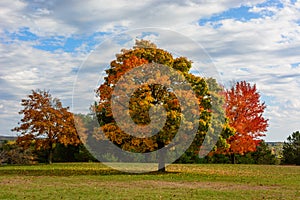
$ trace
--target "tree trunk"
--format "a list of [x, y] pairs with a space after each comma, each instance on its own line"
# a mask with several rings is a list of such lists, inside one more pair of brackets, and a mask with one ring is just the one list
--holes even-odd
[[159, 149], [158, 160], [158, 172], [166, 172], [165, 164], [166, 148], [164, 148], [164, 144], [160, 143], [158, 145]]
[[48, 164], [52, 164], [53, 156], [53, 150], [54, 149], [50, 148], [48, 154]]
[[48, 159], [48, 164], [52, 164], [53, 158], [53, 151], [54, 153], [53, 142], [52, 141], [48, 141], [50, 142], [49, 146]]
[[236, 164], [235, 154], [233, 152], [231, 155], [231, 160], [232, 164]]

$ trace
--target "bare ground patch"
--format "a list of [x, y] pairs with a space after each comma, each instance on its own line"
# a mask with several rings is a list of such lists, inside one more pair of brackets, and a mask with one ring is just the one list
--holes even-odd
[[23, 177], [20, 177], [16, 178], [8, 178], [1, 180], [0, 181], [0, 186], [3, 185], [9, 185], [11, 186], [16, 185], [20, 185], [25, 184], [23, 185], [30, 183], [30, 180], [22, 178]]

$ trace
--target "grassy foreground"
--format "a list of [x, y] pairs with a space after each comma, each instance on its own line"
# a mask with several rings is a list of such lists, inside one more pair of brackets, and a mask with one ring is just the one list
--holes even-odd
[[157, 173], [139, 174], [129, 174], [118, 172], [98, 163], [61, 163], [50, 165], [16, 166], [0, 166], [0, 199], [73, 199], [140, 199], [300, 199], [300, 167], [294, 166], [270, 166], [248, 165], [182, 165], [172, 164], [167, 167], [168, 173], [162, 174]]

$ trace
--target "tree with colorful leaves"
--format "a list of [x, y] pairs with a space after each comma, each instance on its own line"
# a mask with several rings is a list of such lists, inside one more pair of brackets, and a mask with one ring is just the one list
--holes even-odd
[[72, 113], [68, 111], [68, 108], [63, 107], [59, 99], [52, 97], [49, 91], [35, 90], [37, 91], [32, 90], [32, 94], [28, 95], [28, 97], [22, 100], [21, 104], [24, 108], [18, 113], [24, 116], [23, 117], [18, 126], [11, 130], [21, 132], [17, 139], [17, 144], [25, 149], [27, 149], [33, 145], [37, 150], [43, 149], [48, 151], [48, 161], [50, 165], [52, 162], [53, 156], [53, 152], [57, 144], [60, 143], [66, 146], [70, 144], [71, 145], [77, 145], [81, 143], [81, 142], [76, 131], [74, 117]]
[[[101, 127], [106, 137], [121, 149], [132, 152], [145, 153], [157, 150], [163, 148], [172, 148], [172, 146], [168, 146], [182, 124], [191, 116], [199, 112], [199, 117], [194, 121], [187, 123], [185, 134], [189, 133], [195, 124], [199, 124], [196, 134], [192, 151], [196, 154], [205, 136], [209, 126], [211, 118], [210, 110], [210, 96], [208, 91], [208, 87], [204, 78], [188, 73], [192, 66], [192, 62], [184, 57], [175, 58], [168, 52], [162, 49], [156, 47], [156, 45], [148, 41], [143, 40], [137, 41], [133, 49], [126, 50], [122, 50], [120, 54], [117, 54], [116, 59], [111, 62], [110, 67], [106, 72], [107, 75], [103, 84], [100, 85], [97, 92], [99, 96], [99, 101], [95, 109]], [[162, 129], [158, 130], [158, 133], [149, 137], [145, 136], [135, 137], [124, 131], [120, 128], [114, 118], [111, 101], [115, 87], [118, 82], [126, 73], [139, 67], [148, 65], [150, 67], [154, 65], [162, 65], [180, 73], [189, 84], [193, 90], [197, 103], [196, 109], [189, 110], [188, 114], [182, 114], [183, 105], [189, 101], [184, 102], [180, 102], [172, 90], [161, 84], [152, 83], [148, 84], [141, 84], [139, 88], [134, 91], [129, 98], [129, 114], [134, 123], [140, 126], [131, 129], [133, 133], [135, 131], [143, 132], [143, 126], [147, 125], [153, 120], [163, 121], [160, 119], [152, 119], [149, 113], [152, 112], [156, 113], [159, 106], [162, 106], [166, 113], [166, 120]], [[153, 72], [158, 79], [162, 82], [172, 82], [180, 86], [185, 81], [179, 81], [169, 80], [166, 76], [159, 72]], [[129, 78], [124, 84], [123, 91], [140, 80]], [[159, 171], [165, 171], [164, 154], [159, 155]], [[187, 88], [180, 91], [186, 100], [193, 98]], [[114, 104], [117, 110], [121, 110], [125, 106], [121, 103], [121, 95], [116, 98], [118, 102]], [[158, 129], [159, 127], [152, 126], [153, 129]], [[121, 117], [125, 112], [120, 112]], [[184, 140], [184, 135], [179, 139]], [[130, 126], [125, 123], [124, 126]]]
[[257, 90], [256, 85], [251, 86], [250, 84], [245, 81], [241, 81], [236, 83], [231, 89], [227, 90], [225, 94], [226, 100], [226, 115], [229, 120], [229, 125], [235, 129], [235, 134], [227, 139], [227, 141], [230, 147], [222, 151], [232, 156], [232, 162], [235, 163], [234, 156], [236, 154], [240, 154], [242, 155], [248, 152], [252, 152], [256, 151], [256, 147], [260, 144], [262, 136], [266, 135], [263, 133], [267, 131], [268, 123], [268, 119], [265, 119], [263, 115], [266, 105], [260, 101], [260, 95]]

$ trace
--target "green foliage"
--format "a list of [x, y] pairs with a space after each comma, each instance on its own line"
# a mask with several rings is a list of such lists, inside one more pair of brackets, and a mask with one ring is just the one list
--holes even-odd
[[188, 73], [192, 66], [192, 62], [187, 59], [188, 58], [183, 57], [179, 57], [179, 58], [174, 59], [173, 68], [180, 71], [184, 73]]
[[206, 156], [206, 158], [205, 158], [207, 163], [218, 164], [230, 164], [231, 162], [231, 160], [229, 156], [228, 155], [220, 154], [214, 154], [211, 156]]
[[[216, 145], [210, 154], [214, 152], [218, 149], [225, 149], [229, 147], [227, 140], [230, 136], [234, 135], [235, 130], [229, 126], [228, 121], [226, 117], [224, 108], [225, 102], [224, 91], [222, 86], [217, 83], [216, 79], [212, 78], [208, 78], [204, 80], [208, 87], [207, 98], [202, 98], [202, 104], [207, 105], [210, 109], [211, 112], [203, 112], [201, 116], [210, 123], [206, 124], [210, 126], [203, 126], [207, 129], [203, 129], [204, 133], [209, 131], [210, 134], [202, 135], [197, 135], [192, 145], [176, 162], [179, 163], [227, 163], [223, 160], [227, 160], [226, 156], [217, 155], [216, 157], [212, 156], [207, 157], [203, 159], [199, 158], [198, 151], [197, 151], [202, 144], [204, 136], [210, 141], [217, 141]], [[203, 91], [199, 88], [199, 84], [192, 88], [196, 91]], [[198, 94], [201, 95], [206, 95], [204, 94]]]
[[53, 155], [53, 161], [56, 162], [75, 162], [76, 160], [75, 155], [78, 155], [79, 151], [79, 146], [70, 145], [66, 146], [61, 144], [57, 144], [54, 150]]
[[251, 153], [247, 153], [243, 155], [236, 154], [234, 155], [235, 157], [235, 164], [255, 164], [255, 162], [254, 158], [253, 158]]
[[[209, 90], [210, 100], [211, 101], [213, 114], [212, 115], [212, 123], [210, 129], [212, 130], [210, 130], [213, 134], [211, 135], [217, 135], [219, 136], [218, 141], [215, 147], [215, 152], [219, 149], [228, 149], [229, 145], [227, 139], [235, 134], [235, 129], [229, 126], [229, 120], [226, 116], [225, 109], [224, 110], [225, 104], [225, 95], [224, 97], [225, 92], [223, 87], [213, 78], [207, 78], [206, 81], [208, 85]], [[221, 134], [217, 133], [221, 131]]]
[[30, 164], [34, 163], [35, 159], [35, 157], [33, 153], [32, 154], [32, 149], [24, 149], [20, 147], [13, 141], [7, 141], [3, 143], [0, 149], [0, 165], [4, 163], [7, 164]]
[[97, 162], [97, 159], [95, 158], [94, 157], [88, 149], [82, 144], [78, 146], [76, 146], [78, 149], [75, 154], [74, 157], [76, 162]]
[[[277, 159], [275, 154], [274, 154], [269, 146], [262, 140], [258, 146], [257, 147], [256, 151], [252, 152], [249, 152], [243, 155], [237, 154], [235, 154], [235, 163], [238, 164], [266, 164], [268, 165], [279, 164], [279, 160]], [[231, 155], [225, 154], [214, 154], [205, 157], [205, 161], [201, 161], [207, 163], [220, 163], [227, 164], [232, 163], [232, 159]], [[198, 162], [193, 162], [196, 163], [202, 163], [198, 159]]]
[[278, 162], [276, 158], [275, 154], [273, 154], [269, 146], [262, 140], [258, 146], [255, 152], [251, 153], [252, 157], [254, 160], [256, 164], [277, 164]]
[[[70, 145], [66, 146], [62, 144], [57, 144], [55, 148], [54, 147], [53, 158], [53, 162], [97, 162], [97, 161], [86, 148], [83, 144], [77, 145]], [[33, 152], [36, 156], [36, 160], [40, 163], [46, 163], [48, 162], [47, 158], [47, 151], [40, 149], [41, 150], [36, 150]]]
[[181, 163], [186, 164], [199, 163], [203, 162], [202, 159], [200, 159], [198, 155], [193, 152], [189, 149], [182, 155], [181, 155], [179, 159], [177, 159], [175, 163]]
[[283, 163], [288, 164], [293, 164], [300, 165], [300, 132], [298, 131], [294, 132], [293, 131], [292, 135], [288, 136], [287, 141], [288, 142], [284, 142], [283, 149]]

